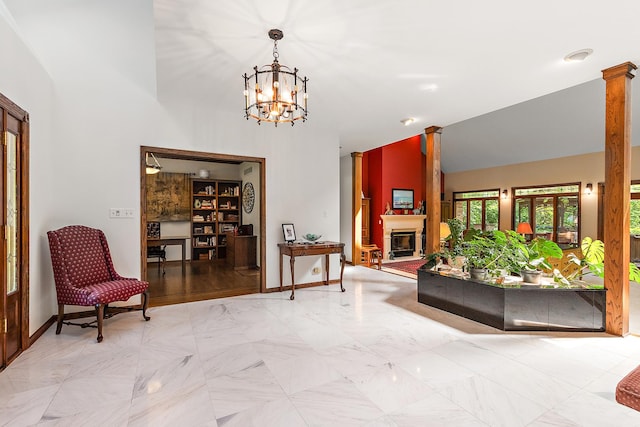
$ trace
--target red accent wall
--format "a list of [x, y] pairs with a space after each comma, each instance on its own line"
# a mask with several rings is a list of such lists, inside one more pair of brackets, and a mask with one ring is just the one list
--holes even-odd
[[[380, 216], [385, 210], [386, 203], [391, 203], [392, 188], [414, 189], [414, 203], [417, 207], [418, 200], [425, 200], [425, 173], [424, 169], [425, 157], [421, 150], [421, 136], [417, 135], [367, 152], [363, 154], [363, 187], [366, 197], [371, 197], [371, 242], [383, 248], [383, 231]], [[401, 210], [395, 210], [396, 214], [403, 214]]]

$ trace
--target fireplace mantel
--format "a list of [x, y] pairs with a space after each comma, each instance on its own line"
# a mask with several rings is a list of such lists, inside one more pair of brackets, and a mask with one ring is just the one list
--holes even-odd
[[422, 241], [421, 236], [426, 215], [380, 215], [383, 226], [383, 259], [389, 259], [389, 255], [391, 250], [391, 232], [406, 231], [412, 231], [416, 233], [415, 242], [415, 251], [413, 256], [416, 257], [421, 255], [422, 247]]

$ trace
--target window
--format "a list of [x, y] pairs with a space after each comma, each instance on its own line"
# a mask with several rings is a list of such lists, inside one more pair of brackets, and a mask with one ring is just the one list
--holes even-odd
[[454, 201], [455, 217], [461, 220], [467, 229], [473, 228], [485, 231], [491, 231], [499, 229], [499, 201], [500, 189], [486, 190], [470, 192], [460, 192], [454, 193]]
[[561, 185], [519, 188], [513, 189], [514, 199], [513, 229], [516, 229], [518, 224], [524, 222], [530, 223], [535, 237], [543, 237], [556, 242], [562, 247], [576, 246], [580, 241], [580, 184], [561, 184]]

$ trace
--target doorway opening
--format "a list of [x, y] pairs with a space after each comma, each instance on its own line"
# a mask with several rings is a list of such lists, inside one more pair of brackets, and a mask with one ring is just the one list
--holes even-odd
[[[156, 306], [255, 293], [265, 291], [265, 162], [264, 158], [231, 155], [142, 146], [140, 153], [141, 169], [140, 215], [141, 225], [141, 276], [150, 283], [150, 306]], [[146, 173], [150, 157], [151, 163], [154, 174]]]

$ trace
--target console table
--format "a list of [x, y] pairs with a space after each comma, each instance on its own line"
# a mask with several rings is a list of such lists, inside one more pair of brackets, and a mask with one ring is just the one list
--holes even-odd
[[324, 282], [325, 286], [329, 284], [329, 254], [339, 253], [341, 261], [340, 282], [341, 291], [345, 292], [343, 285], [343, 275], [346, 258], [344, 252], [345, 243], [327, 241], [319, 243], [278, 243], [280, 255], [280, 291], [283, 291], [283, 259], [284, 255], [290, 256], [291, 288], [292, 292], [290, 296], [290, 300], [294, 300], [295, 284], [294, 271], [295, 258], [299, 256], [304, 256], [325, 255], [325, 262], [326, 278]]

